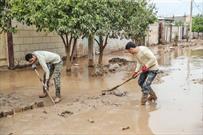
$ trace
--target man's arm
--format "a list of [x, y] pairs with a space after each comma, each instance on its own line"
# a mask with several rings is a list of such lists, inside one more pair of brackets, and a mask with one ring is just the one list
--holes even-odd
[[146, 64], [145, 62], [145, 66], [148, 68], [155, 64], [156, 60], [156, 58], [153, 53], [149, 50], [147, 50], [144, 54], [147, 58], [148, 60]]
[[46, 75], [45, 79], [48, 80], [49, 78], [50, 72], [44, 59], [40, 58], [38, 58], [38, 60], [44, 71]]
[[141, 64], [137, 61], [135, 72], [138, 72], [140, 70], [141, 66]]

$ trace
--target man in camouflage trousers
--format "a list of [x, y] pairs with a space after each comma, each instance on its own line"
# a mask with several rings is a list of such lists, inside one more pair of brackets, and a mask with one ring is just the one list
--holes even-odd
[[58, 54], [46, 51], [33, 51], [35, 52], [26, 54], [25, 58], [31, 65], [32, 63], [32, 67], [36, 67], [35, 63], [36, 65], [37, 61], [41, 66], [45, 73], [44, 74], [44, 78], [43, 82], [44, 82], [43, 90], [43, 94], [38, 96], [41, 98], [43, 98], [48, 96], [46, 92], [46, 90], [49, 90], [49, 82], [52, 76], [53, 76], [55, 86], [56, 94], [55, 103], [57, 103], [61, 101], [61, 92], [60, 94], [61, 89], [60, 84], [61, 72], [63, 65], [63, 63], [60, 56]]

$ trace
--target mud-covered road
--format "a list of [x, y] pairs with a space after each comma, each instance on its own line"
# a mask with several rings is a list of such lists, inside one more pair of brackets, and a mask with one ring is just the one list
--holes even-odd
[[[133, 135], [137, 134], [142, 135], [181, 135], [203, 135], [203, 44], [199, 44], [188, 49], [188, 47], [178, 47], [160, 46], [152, 48], [158, 59], [160, 66], [161, 73], [160, 73], [152, 86], [158, 97], [157, 103], [151, 103], [144, 106], [140, 105], [141, 92], [137, 84], [137, 78], [117, 89], [126, 93], [124, 96], [106, 95], [102, 96], [101, 91], [112, 87], [122, 82], [128, 78], [130, 74], [130, 69], [122, 70], [97, 77], [92, 77], [88, 75], [93, 71], [87, 69], [87, 59], [79, 59], [79, 66], [74, 66], [71, 74], [66, 74], [64, 68], [62, 75], [62, 93], [63, 99], [60, 103], [53, 106], [48, 98], [44, 99], [45, 107], [22, 112], [5, 118], [0, 118], [0, 135], [31, 135], [42, 134], [85, 135]], [[15, 93], [24, 97], [19, 102], [25, 103], [36, 98], [41, 91], [40, 83], [32, 70], [23, 69], [12, 71], [0, 71], [0, 93], [6, 95]], [[118, 57], [132, 60], [130, 55], [123, 52], [119, 52], [105, 56], [105, 64], [110, 58]], [[52, 87], [51, 92], [54, 96], [54, 87]]]

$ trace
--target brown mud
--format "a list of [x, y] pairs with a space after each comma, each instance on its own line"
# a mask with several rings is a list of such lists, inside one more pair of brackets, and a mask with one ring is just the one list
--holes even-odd
[[[91, 77], [92, 70], [87, 68], [87, 59], [79, 59], [79, 65], [72, 67], [72, 73], [66, 74], [64, 68], [62, 74], [62, 102], [53, 106], [48, 98], [43, 99], [45, 107], [36, 109], [16, 114], [14, 117], [0, 118], [0, 134], [12, 134], [16, 135], [31, 134], [63, 134], [108, 135], [121, 135], [126, 134], [130, 135], [139, 134], [149, 135], [158, 134], [182, 134], [201, 135], [203, 132], [203, 101], [203, 88], [202, 84], [203, 72], [203, 56], [201, 52], [202, 44], [198, 44], [191, 47], [191, 49], [182, 46], [170, 48], [169, 46], [164, 46], [152, 47], [153, 52], [156, 54], [160, 67], [160, 72], [157, 77], [152, 86], [158, 97], [158, 101], [155, 103], [148, 102], [146, 106], [140, 105], [141, 92], [136, 79], [133, 80], [117, 89], [118, 94], [125, 92], [124, 96], [118, 96], [114, 93], [103, 96], [101, 94], [102, 90], [111, 88], [119, 84], [130, 77], [134, 64], [128, 67], [123, 66], [127, 70], [120, 70], [97, 77]], [[20, 95], [26, 95], [27, 99], [23, 99], [27, 101], [33, 97], [37, 97], [42, 89], [38, 80], [33, 71], [29, 70], [10, 71], [0, 72], [0, 93], [7, 94], [14, 92]], [[108, 64], [109, 60], [113, 58], [122, 58], [132, 62], [132, 56], [124, 52], [110, 54], [104, 57], [104, 63]], [[51, 87], [51, 93], [54, 97], [54, 87]], [[39, 74], [42, 74], [41, 69]]]

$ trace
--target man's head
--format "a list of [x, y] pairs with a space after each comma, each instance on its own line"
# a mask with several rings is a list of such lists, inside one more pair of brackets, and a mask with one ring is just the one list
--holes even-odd
[[127, 43], [125, 47], [126, 50], [128, 50], [128, 52], [132, 54], [136, 53], [136, 49], [137, 45], [136, 45], [132, 42], [131, 41]]
[[37, 57], [30, 53], [29, 53], [25, 55], [25, 60], [27, 61], [31, 64], [35, 63], [37, 61]]

